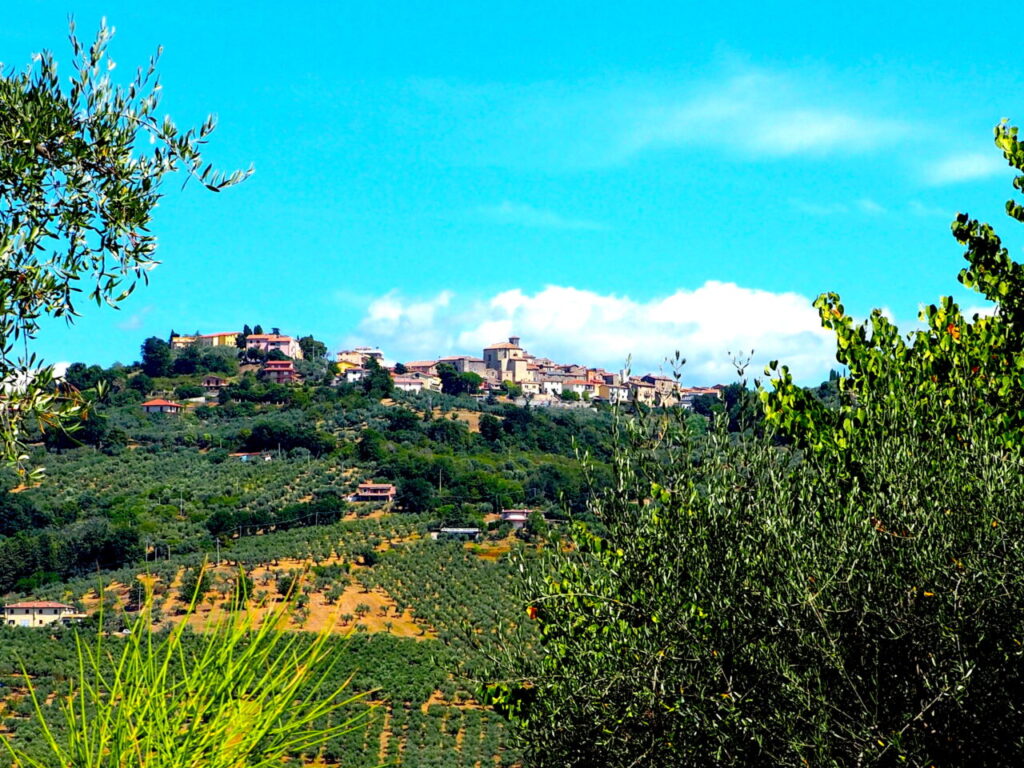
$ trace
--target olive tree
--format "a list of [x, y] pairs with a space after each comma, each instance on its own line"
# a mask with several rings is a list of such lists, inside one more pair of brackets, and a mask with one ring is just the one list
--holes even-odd
[[166, 174], [181, 170], [214, 192], [243, 180], [251, 171], [218, 172], [203, 163], [201, 151], [216, 124], [212, 115], [198, 127], [180, 131], [170, 119], [157, 117], [161, 86], [155, 74], [159, 52], [124, 86], [110, 79], [115, 66], [107, 51], [114, 29], [102, 23], [92, 44], [82, 42], [71, 25], [70, 42], [73, 59], [70, 77], [60, 78], [56, 58], [46, 50], [23, 71], [0, 69], [0, 449], [3, 459], [25, 469], [24, 443], [31, 428], [61, 428], [74, 416], [88, 417], [86, 405], [68, 388], [59, 387], [52, 366], [45, 365], [30, 350], [44, 317], [72, 319], [80, 312], [79, 293], [99, 305], [118, 306], [155, 265], [156, 240], [148, 228]]
[[[566, 543], [545, 547], [541, 569], [522, 561], [520, 626], [533, 629], [492, 651], [494, 666], [487, 696], [516, 726], [530, 766], [734, 765], [841, 766], [1019, 765], [1024, 758], [1024, 445], [1020, 430], [1024, 387], [1024, 267], [1013, 261], [991, 228], [959, 214], [953, 235], [968, 247], [961, 281], [995, 301], [993, 314], [966, 319], [949, 297], [923, 311], [926, 328], [903, 337], [879, 312], [858, 326], [833, 294], [818, 298], [823, 323], [837, 334], [837, 358], [849, 370], [830, 409], [795, 384], [785, 369], [771, 366], [772, 387], [762, 392], [767, 434], [728, 434], [724, 414], [705, 438], [691, 436], [683, 411], [651, 411], [620, 422], [613, 486], [590, 505], [602, 527], [575, 524]], [[995, 139], [1012, 166], [1024, 170], [1024, 152], [1012, 128], [1000, 124]], [[1024, 209], [1011, 201], [1006, 210], [1024, 221]]]

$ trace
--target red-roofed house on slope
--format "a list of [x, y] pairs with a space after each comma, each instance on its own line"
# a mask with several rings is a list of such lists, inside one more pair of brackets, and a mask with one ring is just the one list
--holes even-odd
[[360, 483], [357, 488], [356, 494], [352, 498], [353, 501], [379, 501], [388, 502], [392, 501], [396, 498], [397, 490], [393, 484], [373, 483]]
[[256, 349], [268, 354], [276, 349], [292, 359], [303, 359], [303, 354], [297, 340], [289, 336], [273, 333], [271, 334], [252, 334], [246, 337], [246, 351]]
[[263, 365], [260, 372], [263, 377], [267, 380], [277, 384], [290, 383], [298, 381], [300, 377], [295, 368], [292, 360], [267, 360]]
[[178, 414], [184, 409], [182, 405], [174, 402], [158, 398], [143, 402], [141, 406], [145, 413], [161, 413]]
[[49, 601], [27, 601], [9, 604], [3, 606], [4, 624], [9, 625], [27, 627], [38, 627], [52, 624], [61, 621], [85, 618], [85, 614], [77, 612], [73, 607], [62, 603]]

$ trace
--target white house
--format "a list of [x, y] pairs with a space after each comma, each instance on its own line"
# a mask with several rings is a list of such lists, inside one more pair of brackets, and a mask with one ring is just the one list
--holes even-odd
[[28, 601], [10, 604], [3, 606], [4, 623], [8, 625], [27, 627], [37, 627], [49, 625], [62, 621], [85, 618], [85, 614], [77, 612], [73, 607], [62, 603], [50, 601]]
[[183, 405], [173, 402], [157, 398], [145, 402], [141, 404], [143, 411], [149, 413], [161, 413], [178, 414], [183, 410]]
[[420, 378], [401, 376], [395, 376], [393, 380], [395, 388], [404, 392], [408, 392], [417, 393], [423, 391], [426, 382]]

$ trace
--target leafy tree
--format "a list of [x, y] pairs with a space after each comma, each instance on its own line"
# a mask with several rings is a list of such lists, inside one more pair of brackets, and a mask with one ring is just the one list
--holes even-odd
[[500, 420], [492, 414], [484, 414], [480, 417], [479, 426], [480, 435], [489, 442], [493, 443], [498, 441], [503, 434], [503, 431]]
[[171, 375], [173, 368], [173, 358], [170, 346], [166, 342], [158, 337], [151, 337], [145, 340], [141, 348], [141, 360], [144, 374], [151, 377], [162, 377]]
[[407, 367], [402, 363], [400, 362], [395, 364], [394, 369], [395, 373], [401, 375], [405, 375], [408, 371]]
[[227, 176], [203, 168], [200, 148], [215, 127], [211, 117], [199, 128], [180, 132], [169, 119], [156, 119], [160, 93], [154, 80], [156, 57], [125, 88], [110, 81], [107, 49], [113, 31], [102, 24], [93, 45], [82, 44], [72, 28], [73, 77], [61, 79], [53, 54], [43, 51], [26, 71], [0, 71], [0, 214], [0, 252], [4, 253], [0, 276], [0, 379], [24, 381], [26, 386], [9, 391], [4, 398], [0, 450], [4, 459], [24, 465], [22, 447], [27, 419], [44, 426], [69, 421], [82, 406], [71, 393], [54, 391], [53, 370], [32, 357], [15, 357], [15, 339], [35, 339], [43, 317], [73, 318], [78, 311], [73, 300], [83, 280], [93, 280], [89, 299], [115, 306], [130, 294], [139, 279], [145, 281], [154, 265], [155, 238], [148, 231], [152, 211], [161, 197], [160, 186], [164, 175], [181, 168], [213, 191], [241, 181], [245, 174], [237, 172]]
[[327, 355], [327, 346], [323, 342], [316, 340], [312, 335], [298, 338], [298, 343], [303, 354], [304, 359], [309, 360], [318, 360], [325, 359]]
[[153, 390], [153, 382], [151, 377], [144, 373], [139, 373], [132, 377], [128, 382], [128, 386], [144, 395], [146, 395]]
[[46, 432], [44, 441], [48, 449], [55, 450], [69, 449], [83, 445], [100, 446], [105, 442], [109, 431], [109, 425], [108, 418], [94, 408], [87, 410], [83, 409], [61, 429], [50, 430]]
[[431, 483], [421, 478], [414, 477], [412, 478], [403, 478], [397, 488], [397, 502], [406, 512], [421, 512], [430, 508], [434, 493], [434, 489]]
[[388, 371], [381, 366], [373, 357], [367, 359], [365, 366], [367, 373], [361, 381], [362, 388], [365, 394], [372, 399], [378, 400], [392, 396], [394, 388], [394, 383]]
[[50, 522], [49, 516], [39, 509], [31, 498], [22, 493], [11, 493], [5, 490], [0, 495], [0, 536], [12, 536], [22, 531], [28, 531], [45, 526]]
[[191, 345], [181, 350], [173, 356], [172, 371], [173, 375], [190, 375], [200, 372], [203, 355], [198, 346]]
[[[960, 214], [952, 227], [969, 260], [960, 280], [996, 302], [994, 315], [966, 320], [949, 297], [922, 311], [926, 328], [903, 337], [878, 311], [859, 327], [832, 293], [817, 299], [823, 323], [837, 334], [837, 358], [851, 373], [838, 381], [839, 405], [829, 410], [813, 393], [795, 386], [786, 369], [773, 366], [773, 389], [762, 393], [768, 434], [729, 433], [725, 413], [715, 417], [710, 435], [696, 443], [683, 411], [640, 413], [622, 424], [613, 486], [591, 505], [602, 527], [574, 524], [568, 546], [544, 548], [545, 568], [527, 572], [521, 609], [534, 639], [513, 636], [506, 645], [514, 662], [500, 667], [489, 697], [517, 726], [531, 766], [722, 765], [1018, 765], [1024, 757], [1024, 659], [1020, 644], [1024, 628], [1024, 444], [1022, 436], [1024, 266], [1013, 261], [989, 227]], [[996, 141], [1011, 165], [1024, 171], [1024, 149], [1005, 123], [996, 128]], [[1024, 209], [1011, 201], [1010, 217], [1024, 221]], [[774, 428], [789, 445], [774, 444]]]
[[114, 377], [109, 375], [98, 365], [87, 366], [85, 363], [77, 362], [71, 364], [66, 370], [63, 377], [63, 382], [77, 390], [82, 391], [94, 388], [99, 382], [108, 381]]
[[276, 582], [276, 588], [279, 595], [286, 598], [295, 597], [298, 586], [301, 582], [302, 574], [297, 571], [292, 570], [287, 573], [279, 575]]
[[379, 462], [385, 457], [385, 444], [383, 436], [375, 430], [371, 429], [367, 429], [363, 431], [357, 446], [357, 454], [360, 461], [369, 462]]
[[208, 567], [204, 565], [187, 569], [182, 576], [179, 592], [180, 600], [186, 606], [194, 599], [197, 604], [202, 600], [212, 587], [212, 580]]
[[477, 374], [471, 372], [459, 373], [455, 367], [448, 363], [442, 363], [437, 366], [437, 372], [442, 382], [442, 393], [457, 396], [463, 394], [475, 394], [484, 380]]

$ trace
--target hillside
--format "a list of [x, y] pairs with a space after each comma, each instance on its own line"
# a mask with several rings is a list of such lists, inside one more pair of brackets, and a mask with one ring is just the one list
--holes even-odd
[[[211, 565], [193, 624], [196, 631], [228, 609], [240, 587], [248, 593], [247, 609], [258, 614], [290, 595], [294, 600], [287, 629], [312, 632], [332, 626], [357, 689], [376, 689], [374, 719], [359, 743], [331, 743], [318, 757], [328, 763], [345, 755], [350, 766], [401, 756], [405, 764], [461, 765], [514, 763], [517, 757], [504, 743], [500, 718], [473, 705], [472, 685], [460, 676], [471, 673], [479, 633], [515, 630], [522, 609], [510, 597], [507, 553], [529, 545], [530, 534], [499, 521], [501, 509], [530, 507], [553, 523], [584, 511], [591, 489], [576, 454], [589, 453], [591, 478], [600, 485], [606, 477], [613, 416], [605, 410], [542, 410], [480, 399], [390, 392], [385, 398], [360, 386], [284, 385], [261, 381], [250, 371], [233, 369], [218, 393], [205, 391], [201, 382], [207, 372], [150, 378], [136, 369], [75, 366], [70, 375], [94, 403], [81, 429], [69, 435], [50, 433], [33, 450], [32, 461], [46, 468], [44, 482], [27, 488], [8, 474], [0, 527], [0, 588], [9, 599], [57, 600], [74, 606], [116, 632], [140, 606], [142, 573], [155, 578], [157, 628], [177, 622], [203, 562]], [[44, 695], [64, 689], [69, 671], [70, 631], [6, 628], [0, 650], [0, 674], [16, 675], [23, 659]], [[27, 743], [40, 743], [17, 681], [10, 682], [3, 725]], [[384, 503], [350, 501], [360, 482], [394, 484], [395, 500]], [[481, 544], [435, 541], [430, 532], [442, 526], [479, 527]], [[144, 413], [140, 404], [155, 399], [184, 402], [181, 413]], [[481, 434], [481, 419], [499, 427]]]

